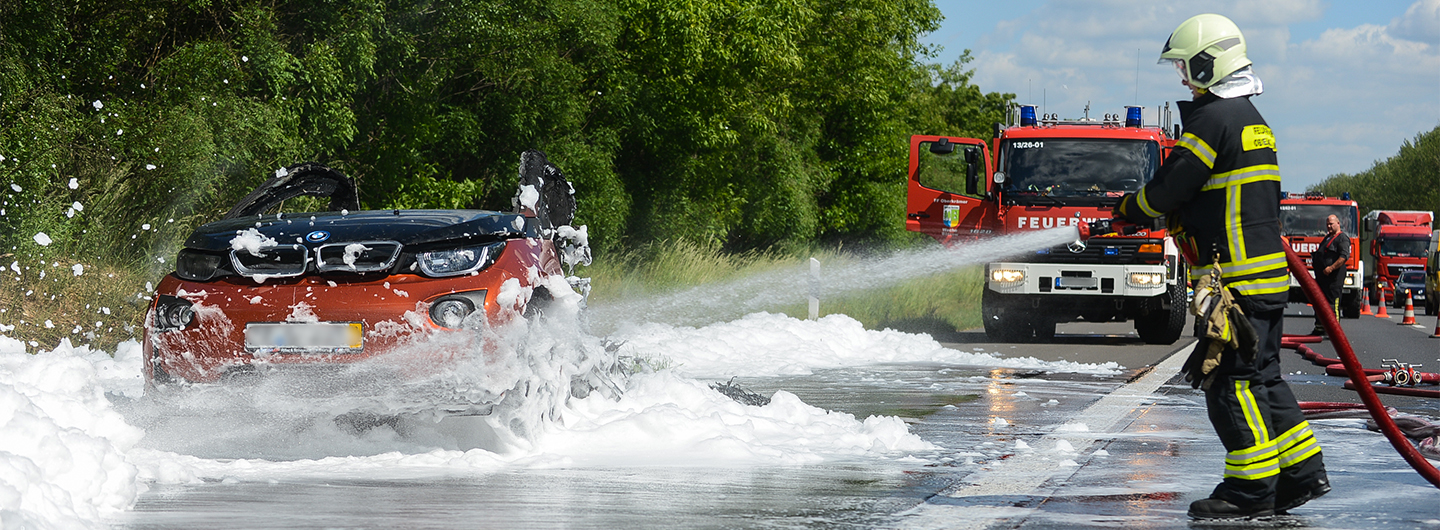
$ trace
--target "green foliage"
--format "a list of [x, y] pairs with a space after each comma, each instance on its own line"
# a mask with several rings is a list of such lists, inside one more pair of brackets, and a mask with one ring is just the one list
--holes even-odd
[[1355, 174], [1336, 174], [1309, 188], [1306, 191], [1318, 191], [1330, 196], [1339, 196], [1347, 191], [1360, 205], [1363, 215], [1372, 210], [1428, 210], [1440, 215], [1440, 126], [1430, 131], [1419, 134], [1415, 139], [1404, 141], [1396, 155], [1383, 161], [1378, 161], [1368, 170]]
[[[149, 278], [159, 277], [190, 229], [215, 218], [280, 167], [313, 159], [356, 177], [364, 208], [511, 208], [519, 152], [538, 147], [566, 172], [578, 194], [577, 224], [586, 224], [598, 258], [661, 241], [688, 241], [700, 248], [737, 252], [827, 244], [900, 244], [913, 238], [902, 229], [907, 137], [918, 132], [986, 137], [1013, 95], [984, 93], [970, 82], [966, 57], [948, 68], [924, 63], [933, 56], [918, 37], [937, 28], [941, 13], [927, 0], [654, 1], [454, 0], [160, 0], [145, 2], [7, 0], [0, 7], [0, 215], [0, 252], [29, 263], [56, 257], [115, 265]], [[53, 242], [45, 247], [33, 238], [43, 231]]]

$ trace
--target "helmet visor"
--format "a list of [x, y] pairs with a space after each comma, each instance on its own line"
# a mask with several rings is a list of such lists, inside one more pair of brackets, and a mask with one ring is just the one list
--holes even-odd
[[1173, 65], [1182, 81], [1190, 82], [1190, 79], [1187, 66], [1185, 61], [1177, 59], [1168, 59]]

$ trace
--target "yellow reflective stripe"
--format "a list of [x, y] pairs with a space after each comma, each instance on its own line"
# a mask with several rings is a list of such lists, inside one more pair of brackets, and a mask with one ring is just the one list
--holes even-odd
[[1302, 421], [1300, 424], [1288, 431], [1278, 439], [1279, 463], [1282, 468], [1294, 465], [1305, 460], [1321, 451], [1320, 447], [1308, 425], [1308, 422]]
[[1279, 462], [1280, 467], [1284, 468], [1298, 464], [1315, 455], [1320, 453], [1322, 450], [1314, 438], [1310, 438], [1294, 451], [1281, 455]]
[[[1230, 278], [1267, 272], [1288, 268], [1282, 254], [1278, 260], [1263, 256], [1259, 258], [1252, 258], [1247, 264], [1237, 265], [1233, 262], [1221, 262], [1222, 278]], [[1198, 280], [1210, 274], [1209, 265], [1195, 267], [1189, 270], [1188, 278], [1192, 280]], [[1274, 253], [1268, 256], [1275, 256]]]
[[1274, 253], [1238, 261], [1221, 262], [1222, 277], [1231, 277], [1257, 273], [1289, 267], [1284, 253]]
[[1268, 431], [1261, 416], [1259, 408], [1247, 380], [1235, 380], [1235, 396], [1240, 405], [1254, 439], [1258, 445], [1263, 445], [1270, 440]]
[[1136, 198], [1136, 203], [1140, 208], [1144, 214], [1150, 217], [1159, 217], [1164, 214], [1151, 207], [1148, 203], [1146, 192], [1147, 188], [1142, 188]]
[[1268, 164], [1252, 166], [1224, 173], [1213, 174], [1201, 190], [1205, 191], [1241, 185], [1254, 182], [1267, 181], [1281, 181], [1278, 165]]
[[1241, 211], [1241, 187], [1236, 187], [1226, 187], [1227, 199], [1225, 223], [1228, 234], [1229, 254], [1233, 261], [1244, 261], [1248, 258], [1245, 253], [1243, 222]]
[[1250, 448], [1228, 452], [1226, 458], [1227, 464], [1232, 464], [1238, 466], [1253, 464], [1268, 458], [1275, 458], [1277, 454], [1275, 442], [1271, 441], [1266, 443], [1259, 444]]
[[1216, 156], [1216, 151], [1198, 137], [1190, 133], [1185, 133], [1176, 143], [1176, 147], [1183, 147], [1195, 154], [1208, 168], [1213, 169]]
[[1249, 480], [1255, 480], [1276, 475], [1280, 472], [1280, 466], [1277, 460], [1272, 458], [1258, 463], [1241, 466], [1233, 466], [1227, 463], [1223, 476], [1227, 478], [1235, 478]]
[[1260, 295], [1287, 292], [1289, 288], [1289, 276], [1274, 278], [1266, 278], [1251, 280], [1246, 280], [1236, 281], [1226, 285], [1233, 288], [1242, 295]]

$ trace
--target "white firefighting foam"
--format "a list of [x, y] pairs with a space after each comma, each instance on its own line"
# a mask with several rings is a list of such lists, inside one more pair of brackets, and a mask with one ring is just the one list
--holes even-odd
[[[566, 313], [574, 310], [576, 298], [559, 297], [541, 326], [521, 319], [526, 333], [507, 334], [504, 330], [470, 330], [491, 343], [487, 359], [501, 362], [463, 365], [438, 377], [475, 388], [530, 384], [530, 399], [499, 407], [492, 416], [433, 421], [381, 422], [362, 430], [329, 420], [345, 410], [304, 409], [307, 400], [275, 396], [252, 402], [223, 399], [221, 394], [199, 392], [187, 399], [141, 398], [140, 347], [131, 341], [111, 355], [67, 344], [32, 356], [19, 341], [0, 335], [0, 445], [0, 508], [38, 528], [99, 526], [105, 514], [128, 508], [150, 483], [181, 483], [208, 480], [269, 480], [302, 477], [410, 477], [460, 473], [489, 473], [513, 468], [604, 465], [761, 465], [810, 463], [859, 456], [891, 457], [934, 449], [894, 417], [859, 418], [816, 408], [781, 390], [763, 407], [741, 405], [691, 378], [696, 373], [762, 376], [887, 360], [1005, 364], [1007, 360], [937, 348], [927, 336], [861, 329], [853, 320], [836, 316], [812, 322], [764, 313], [703, 328], [638, 327], [613, 338], [624, 342], [618, 354], [668, 359], [681, 368], [623, 376], [608, 372], [606, 342], [583, 333]], [[596, 376], [586, 398], [567, 398], [567, 381]], [[717, 336], [755, 333], [756, 341], [716, 341]], [[1055, 365], [1049, 368], [1106, 371], [1107, 367]], [[564, 293], [557, 277], [550, 291]], [[758, 362], [778, 355], [786, 362]], [[838, 337], [816, 344], [816, 336]]]

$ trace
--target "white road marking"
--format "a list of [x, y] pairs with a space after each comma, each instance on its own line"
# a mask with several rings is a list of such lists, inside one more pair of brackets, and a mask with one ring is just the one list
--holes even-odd
[[[1058, 431], [1042, 437], [1040, 442], [1030, 442], [1032, 446], [1049, 446], [1045, 440], [1068, 441], [1077, 455], [1085, 453], [1096, 441], [1112, 439], [1114, 431], [1135, 409], [1156, 402], [1155, 391], [1179, 372], [1196, 343], [1192, 341], [1189, 345], [1173, 353], [1137, 380], [1120, 387], [1070, 419], [1069, 424], [1084, 424], [1088, 431]], [[1018, 496], [1047, 495], [1051, 491], [1040, 491], [1043, 485], [1055, 478], [1073, 475], [1081, 468], [1063, 460], [1021, 457], [998, 461], [966, 478], [968, 484], [943, 494], [949, 497], [960, 498], [976, 496]], [[996, 521], [1025, 515], [1032, 510], [1010, 507], [966, 506], [964, 517], [954, 517], [954, 512], [928, 503], [923, 503], [898, 515], [912, 519], [902, 519], [902, 526], [923, 528], [976, 529], [988, 528]]]

